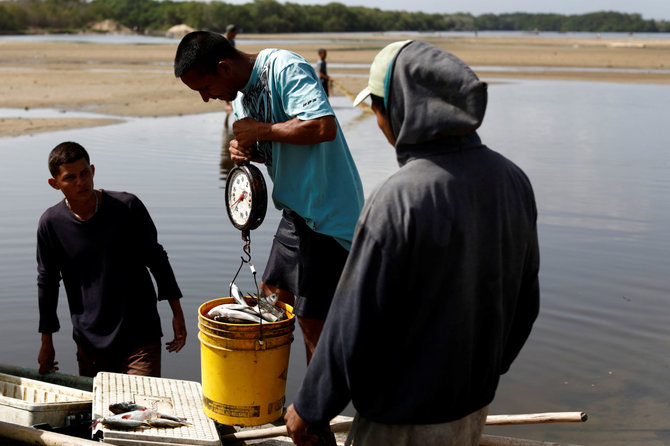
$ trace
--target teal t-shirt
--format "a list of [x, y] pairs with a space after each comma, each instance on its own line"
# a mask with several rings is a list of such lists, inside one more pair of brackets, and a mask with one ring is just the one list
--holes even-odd
[[[257, 144], [273, 183], [272, 200], [277, 209], [289, 209], [299, 214], [314, 231], [331, 236], [347, 249], [351, 247], [354, 229], [364, 201], [362, 186], [358, 172], [338, 122], [335, 140], [313, 145], [296, 145], [278, 142], [262, 141]], [[261, 122], [276, 123], [288, 121], [296, 117], [302, 120], [309, 120], [334, 114], [327, 97], [313, 68], [304, 58], [292, 52], [276, 49], [265, 49], [259, 53], [248, 83], [239, 93], [233, 104], [236, 118], [250, 117]]]

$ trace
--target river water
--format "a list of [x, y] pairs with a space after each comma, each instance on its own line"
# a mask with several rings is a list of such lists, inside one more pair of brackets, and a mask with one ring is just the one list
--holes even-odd
[[[534, 185], [539, 212], [542, 307], [530, 339], [509, 373], [502, 379], [491, 414], [569, 411], [585, 411], [590, 417], [587, 423], [487, 428], [486, 433], [584, 445], [670, 444], [670, 355], [669, 267], [670, 237], [670, 138], [667, 114], [670, 88], [659, 85], [490, 79], [490, 103], [480, 134], [484, 142], [521, 165]], [[158, 118], [129, 118], [116, 125], [0, 139], [0, 299], [0, 362], [35, 368], [38, 349], [35, 253], [35, 227], [42, 212], [62, 197], [48, 185], [47, 154], [59, 142], [74, 139], [88, 148], [96, 168], [96, 187], [134, 192], [144, 201], [158, 227], [160, 240], [168, 252], [181, 287], [189, 334], [186, 347], [179, 354], [164, 354], [164, 377], [200, 381], [200, 349], [197, 337], [197, 307], [204, 302], [224, 295], [243, 255], [240, 233], [231, 226], [224, 209], [224, 177], [231, 164], [225, 149], [224, 113]], [[393, 151], [376, 127], [375, 119], [352, 108], [343, 96], [331, 98], [362, 177], [366, 195], [397, 167]], [[66, 298], [62, 294], [59, 309], [62, 329], [54, 338], [62, 372], [77, 373]], [[251, 234], [252, 261], [262, 274], [279, 213], [270, 206], [264, 224]], [[296, 329], [286, 394], [291, 402], [306, 367], [300, 330]], [[52, 110], [0, 110], [0, 117], [80, 116]], [[171, 339], [170, 309], [166, 303], [159, 304], [166, 341]], [[246, 267], [237, 282], [251, 291], [254, 283]]]

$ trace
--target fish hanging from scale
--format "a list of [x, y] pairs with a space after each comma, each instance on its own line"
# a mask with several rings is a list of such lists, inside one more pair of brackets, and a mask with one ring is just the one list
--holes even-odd
[[[218, 322], [252, 324], [259, 324], [284, 320], [288, 318], [285, 310], [275, 305], [277, 298], [275, 294], [265, 297], [260, 296], [260, 292], [256, 278], [256, 270], [251, 262], [250, 231], [259, 227], [263, 221], [267, 210], [267, 189], [262, 172], [252, 164], [244, 163], [235, 167], [228, 173], [225, 189], [225, 197], [226, 211], [233, 226], [242, 232], [243, 251], [246, 256], [241, 258], [242, 262], [230, 284], [229, 290], [235, 302], [222, 304], [210, 309], [206, 316]], [[241, 269], [245, 263], [249, 265], [256, 287], [256, 294], [250, 294], [247, 299], [235, 283]]]

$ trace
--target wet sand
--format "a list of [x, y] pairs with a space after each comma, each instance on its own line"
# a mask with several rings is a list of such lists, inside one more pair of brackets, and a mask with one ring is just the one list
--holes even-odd
[[[66, 116], [55, 119], [0, 118], [0, 137], [4, 137], [114, 122], [114, 117], [180, 115], [224, 110], [224, 105], [217, 101], [204, 104], [195, 92], [188, 90], [172, 73], [172, 63], [178, 40], [173, 45], [136, 45], [63, 42], [26, 42], [0, 41], [0, 107], [21, 109], [50, 108], [64, 111]], [[473, 67], [488, 67], [477, 74], [484, 80], [492, 78], [525, 78], [648, 83], [670, 83], [670, 39], [610, 38], [552, 38], [530, 35], [519, 37], [456, 37], [444, 38], [428, 37], [424, 39], [459, 56]], [[254, 53], [266, 47], [280, 47], [295, 51], [315, 63], [317, 59], [317, 50], [322, 47], [328, 50], [329, 71], [342, 88], [333, 88], [333, 94], [354, 94], [364, 87], [367, 81], [367, 68], [335, 68], [334, 64], [369, 64], [381, 47], [395, 40], [403, 40], [402, 36], [373, 35], [364, 37], [335, 35], [332, 43], [313, 42], [317, 35], [245, 35], [238, 38], [238, 48], [245, 52]], [[95, 119], [67, 118], [67, 111], [85, 111], [111, 115]], [[302, 39], [292, 44], [273, 43], [249, 44], [244, 39], [273, 39]], [[556, 71], [564, 67], [569, 71]]]

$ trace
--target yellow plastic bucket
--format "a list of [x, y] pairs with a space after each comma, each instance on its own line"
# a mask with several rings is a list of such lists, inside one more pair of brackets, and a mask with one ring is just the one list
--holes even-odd
[[221, 304], [235, 302], [231, 296], [206, 302], [199, 307], [198, 322], [199, 331], [198, 336], [201, 346], [201, 367], [203, 402], [204, 414], [222, 424], [245, 426], [256, 426], [272, 422], [281, 417], [283, 411], [291, 343], [295, 321], [291, 306], [279, 302], [276, 304], [287, 311], [288, 320], [258, 324], [235, 324], [215, 321], [206, 317], [209, 310]]

